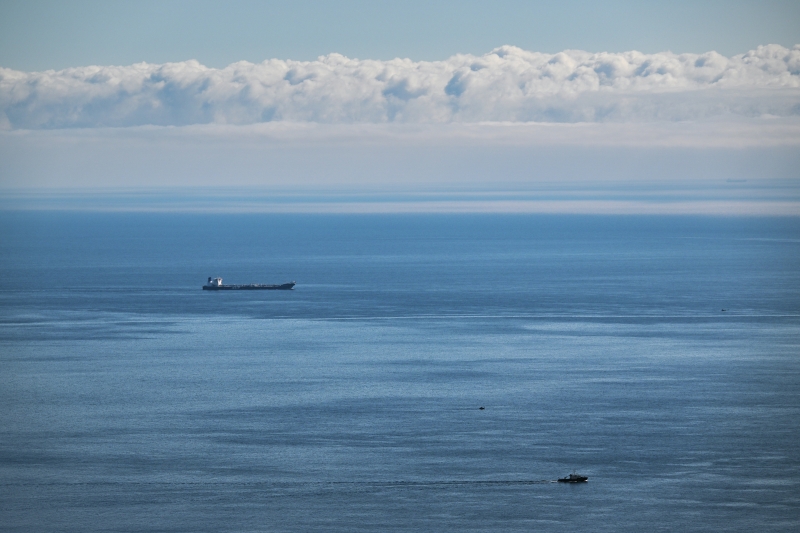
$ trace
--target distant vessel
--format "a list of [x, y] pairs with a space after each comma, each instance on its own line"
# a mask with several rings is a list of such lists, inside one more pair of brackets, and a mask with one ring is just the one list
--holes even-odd
[[232, 285], [224, 285], [222, 282], [222, 278], [215, 278], [209, 277], [207, 284], [202, 287], [203, 290], [292, 290], [296, 283], [294, 281], [278, 285], [258, 284]]
[[574, 472], [569, 475], [569, 476], [564, 478], [560, 478], [557, 480], [558, 482], [573, 483], [588, 482], [588, 476], [582, 476]]

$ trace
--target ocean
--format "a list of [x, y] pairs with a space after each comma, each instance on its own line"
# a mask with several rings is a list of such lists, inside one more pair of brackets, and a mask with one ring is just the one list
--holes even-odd
[[[3, 211], [0, 220], [0, 530], [12, 532], [162, 531], [166, 532], [465, 531], [797, 531], [800, 527], [800, 217], [751, 217], [519, 215], [315, 215]], [[201, 291], [208, 276], [222, 276], [226, 283], [298, 283], [294, 291]], [[590, 478], [580, 485], [554, 482], [573, 470]]]

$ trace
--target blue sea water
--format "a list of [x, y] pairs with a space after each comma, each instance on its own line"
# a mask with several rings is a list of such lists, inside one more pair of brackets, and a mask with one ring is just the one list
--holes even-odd
[[[561, 531], [577, 527], [590, 531], [797, 531], [800, 527], [800, 218], [435, 215], [281, 215], [7, 212], [0, 214], [0, 527], [4, 531]], [[227, 283], [297, 283], [295, 291], [211, 292], [199, 290], [208, 276], [222, 276]], [[574, 470], [589, 476], [589, 483], [573, 485], [552, 482]]]

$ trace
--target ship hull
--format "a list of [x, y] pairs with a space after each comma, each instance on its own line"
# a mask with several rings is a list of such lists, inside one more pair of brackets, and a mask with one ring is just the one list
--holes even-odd
[[205, 285], [201, 288], [204, 290], [216, 291], [225, 290], [292, 290], [296, 283], [292, 282], [278, 285], [251, 284], [247, 285], [225, 285], [213, 286]]

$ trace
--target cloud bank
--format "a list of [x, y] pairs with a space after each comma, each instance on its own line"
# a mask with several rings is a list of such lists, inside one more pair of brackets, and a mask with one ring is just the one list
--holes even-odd
[[800, 117], [800, 44], [790, 49], [777, 45], [768, 45], [730, 59], [714, 52], [699, 54], [592, 53], [571, 50], [553, 54], [532, 52], [506, 45], [481, 56], [456, 55], [444, 61], [430, 62], [362, 60], [331, 54], [310, 62], [271, 59], [258, 64], [239, 62], [222, 69], [208, 68], [195, 61], [155, 65], [144, 63], [127, 66], [93, 66], [29, 73], [0, 68], [0, 129], [39, 129], [87, 127], [180, 126], [199, 124], [251, 124], [280, 121], [341, 124], [364, 123], [577, 122], [639, 122], [701, 120], [717, 117]]

